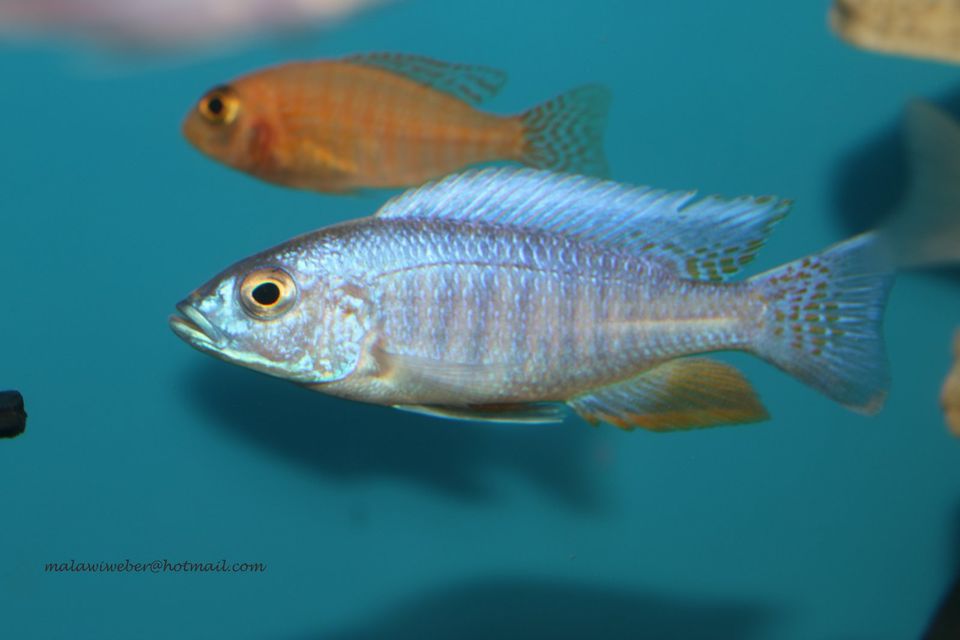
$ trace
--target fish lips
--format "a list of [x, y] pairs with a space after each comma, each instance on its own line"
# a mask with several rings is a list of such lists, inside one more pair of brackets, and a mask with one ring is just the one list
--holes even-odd
[[218, 329], [198, 310], [188, 300], [184, 300], [175, 306], [181, 315], [171, 315], [169, 319], [170, 327], [176, 335], [195, 348], [199, 350], [219, 355], [222, 349], [221, 344], [222, 337]]

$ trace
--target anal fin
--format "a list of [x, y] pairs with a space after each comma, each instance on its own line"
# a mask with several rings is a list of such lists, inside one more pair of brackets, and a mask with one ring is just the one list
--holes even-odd
[[446, 405], [393, 405], [397, 409], [430, 416], [457, 420], [487, 422], [540, 424], [563, 422], [562, 406], [554, 403], [530, 403], [528, 404], [501, 404], [460, 406]]
[[704, 358], [686, 358], [665, 362], [634, 378], [592, 391], [569, 400], [568, 404], [583, 418], [593, 424], [603, 421], [625, 429], [638, 427], [655, 431], [667, 431], [761, 421], [769, 416], [750, 384], [737, 369], [721, 362]]

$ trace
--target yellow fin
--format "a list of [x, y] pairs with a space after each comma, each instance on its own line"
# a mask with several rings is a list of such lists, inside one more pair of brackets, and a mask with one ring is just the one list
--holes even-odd
[[721, 362], [704, 358], [675, 359], [659, 365], [634, 378], [589, 392], [571, 399], [568, 403], [579, 415], [592, 424], [604, 421], [624, 429], [641, 428], [657, 431], [667, 431], [761, 421], [769, 416], [750, 384], [737, 369]]

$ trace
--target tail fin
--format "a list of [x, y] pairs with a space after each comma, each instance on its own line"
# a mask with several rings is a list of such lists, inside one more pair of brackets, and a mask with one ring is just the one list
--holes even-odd
[[524, 129], [524, 148], [520, 161], [532, 167], [563, 172], [605, 177], [608, 173], [608, 167], [603, 150], [603, 139], [611, 95], [607, 88], [597, 85], [588, 85], [573, 90], [530, 110], [520, 116]]
[[911, 164], [910, 191], [904, 204], [883, 230], [885, 240], [890, 246], [896, 264], [900, 266], [924, 266], [960, 262], [960, 126], [947, 114], [931, 104], [917, 101], [909, 105], [906, 116], [906, 142]]
[[882, 316], [893, 277], [878, 246], [876, 233], [867, 233], [833, 246], [822, 253], [801, 259], [752, 278], [750, 282], [767, 304], [760, 335], [753, 347], [757, 354], [816, 389], [853, 410], [869, 414], [879, 411], [885, 399], [889, 378], [882, 334]]

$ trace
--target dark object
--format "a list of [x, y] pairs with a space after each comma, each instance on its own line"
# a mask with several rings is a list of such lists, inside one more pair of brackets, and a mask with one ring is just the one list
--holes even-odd
[[0, 438], [11, 438], [21, 434], [25, 431], [27, 414], [24, 409], [23, 399], [20, 393], [16, 391], [2, 391], [0, 394]]
[[955, 640], [960, 637], [960, 580], [956, 580], [951, 588], [950, 592], [946, 595], [923, 637], [924, 640]]

